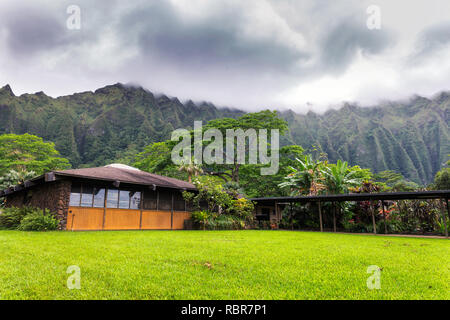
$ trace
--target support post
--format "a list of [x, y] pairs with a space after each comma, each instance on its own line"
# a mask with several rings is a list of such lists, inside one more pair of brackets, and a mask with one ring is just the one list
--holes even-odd
[[335, 233], [337, 229], [336, 228], [336, 213], [337, 207], [335, 202], [333, 202], [333, 229]]
[[320, 226], [320, 231], [323, 232], [323, 223], [322, 216], [321, 203], [319, 200], [318, 205], [319, 216]]
[[292, 203], [290, 203], [290, 209], [289, 214], [291, 226], [291, 230], [295, 229], [293, 227], [293, 223], [292, 208]]
[[371, 211], [372, 215], [373, 229], [374, 234], [377, 234], [376, 226], [375, 217], [375, 205], [376, 204], [372, 203], [372, 208], [371, 208], [372, 210]]
[[445, 204], [447, 204], [447, 212], [449, 212], [448, 203], [448, 198], [444, 203], [444, 199], [441, 199], [441, 213], [443, 218], [444, 228], [446, 238], [448, 238], [447, 218], [447, 217], [445, 213]]
[[[450, 209], [449, 204], [449, 200], [447, 197], [446, 201], [447, 207], [447, 215], [450, 220]], [[447, 231], [447, 239], [448, 237], [448, 229]]]
[[384, 230], [385, 234], [387, 234], [387, 230], [386, 217], [385, 204], [383, 200], [382, 202], [383, 217], [384, 223]]
[[173, 226], [174, 210], [174, 197], [172, 192], [171, 197], [171, 230], [173, 230]]

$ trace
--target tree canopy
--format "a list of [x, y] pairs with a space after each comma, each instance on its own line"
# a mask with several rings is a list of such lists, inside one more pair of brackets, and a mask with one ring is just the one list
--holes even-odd
[[69, 160], [61, 157], [59, 153], [55, 148], [54, 142], [44, 142], [42, 138], [28, 134], [19, 135], [13, 134], [0, 135], [0, 176], [5, 174], [12, 170], [19, 172], [32, 171], [39, 175], [47, 171], [70, 168]]

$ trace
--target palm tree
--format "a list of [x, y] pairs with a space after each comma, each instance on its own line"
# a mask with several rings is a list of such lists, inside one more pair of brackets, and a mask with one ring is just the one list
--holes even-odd
[[192, 176], [198, 176], [198, 175], [203, 173], [203, 171], [201, 167], [201, 165], [197, 165], [192, 159], [190, 162], [183, 162], [178, 168], [179, 171], [186, 172], [188, 175], [188, 180], [190, 184], [192, 181]]
[[280, 187], [290, 187], [292, 191], [292, 195], [303, 194], [316, 195], [325, 188], [324, 184], [322, 182], [323, 178], [322, 173], [322, 168], [325, 163], [321, 161], [312, 159], [311, 155], [306, 155], [303, 161], [297, 158], [296, 159], [299, 168], [290, 167], [292, 173], [286, 177], [287, 181], [279, 184]]
[[355, 186], [361, 183], [360, 179], [354, 178], [356, 172], [349, 169], [347, 161], [342, 162], [341, 160], [338, 160], [336, 165], [326, 166], [323, 171], [325, 179], [325, 184], [328, 192], [332, 194], [337, 194], [344, 193], [348, 192], [349, 187]]

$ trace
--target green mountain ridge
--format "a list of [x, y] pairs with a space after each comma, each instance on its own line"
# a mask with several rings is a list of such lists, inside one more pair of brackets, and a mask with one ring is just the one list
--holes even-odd
[[[218, 108], [211, 103], [180, 102], [177, 98], [170, 98], [164, 95], [157, 96], [143, 88], [116, 84], [104, 87], [92, 92], [85, 92], [54, 98], [48, 96], [42, 92], [15, 96], [8, 85], [0, 89], [0, 133], [35, 134], [55, 143], [62, 156], [67, 157], [74, 167], [99, 166], [116, 161], [129, 159], [147, 144], [168, 139], [173, 130], [179, 128], [192, 128], [195, 119], [205, 121], [226, 117], [238, 117], [246, 112], [228, 108]], [[389, 169], [402, 173], [406, 178], [421, 183], [429, 183], [447, 159], [450, 152], [449, 134], [450, 92], [443, 92], [431, 100], [417, 96], [407, 102], [387, 102], [377, 107], [363, 107], [347, 104], [337, 110], [330, 110], [321, 115], [311, 112], [300, 114], [290, 111], [280, 112], [280, 116], [288, 121], [290, 132], [282, 138], [281, 145], [296, 143], [311, 151], [316, 148], [326, 153], [330, 161], [345, 160], [351, 164], [370, 168], [376, 172]]]

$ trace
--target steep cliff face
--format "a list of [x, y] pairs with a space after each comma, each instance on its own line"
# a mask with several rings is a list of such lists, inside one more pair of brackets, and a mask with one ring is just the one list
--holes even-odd
[[[147, 144], [169, 138], [171, 131], [177, 128], [191, 128], [195, 119], [206, 121], [217, 118], [241, 116], [243, 111], [219, 108], [209, 103], [196, 104], [191, 101], [182, 104], [178, 99], [155, 95], [145, 89], [117, 84], [98, 89], [94, 92], [86, 92], [55, 98], [48, 97], [43, 92], [15, 96], [8, 85], [0, 89], [0, 133], [27, 133], [35, 134], [55, 143], [61, 154], [69, 159], [74, 167], [102, 165], [126, 158], [138, 152]], [[369, 167], [375, 171], [390, 169], [400, 172], [409, 179], [423, 183], [431, 181], [436, 171], [440, 169], [450, 153], [449, 131], [450, 105], [450, 93], [444, 92], [432, 100], [416, 97], [405, 103], [386, 103], [377, 107], [365, 108], [349, 105], [337, 110], [331, 110], [322, 115], [311, 112], [303, 115], [288, 111], [280, 114], [289, 122], [290, 132], [282, 140], [283, 144], [296, 143], [311, 151], [315, 148], [327, 153], [330, 160], [344, 159], [354, 166]]]
[[291, 130], [290, 135], [287, 139], [301, 145], [308, 150], [312, 150], [314, 146], [327, 153], [330, 160], [334, 162], [338, 159], [345, 159], [351, 164], [370, 168], [377, 172], [389, 169], [399, 172], [409, 179], [423, 183], [430, 182], [436, 173], [448, 159], [450, 152], [449, 125], [450, 113], [450, 93], [442, 93], [433, 100], [417, 97], [406, 103], [387, 103], [379, 107], [363, 108], [347, 105], [338, 110], [331, 110], [322, 115], [311, 113], [304, 115], [298, 115], [294, 113], [284, 113], [283, 115], [288, 122]]

